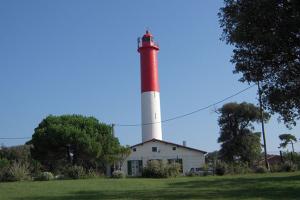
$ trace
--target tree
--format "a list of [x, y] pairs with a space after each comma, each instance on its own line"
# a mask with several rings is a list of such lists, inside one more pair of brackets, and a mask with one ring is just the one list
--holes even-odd
[[219, 13], [220, 25], [223, 30], [222, 39], [229, 44], [234, 45], [233, 55], [231, 62], [235, 64], [235, 68], [234, 73], [242, 73], [242, 77], [240, 81], [251, 83], [260, 83], [262, 90], [262, 100], [265, 108], [274, 113], [279, 113], [281, 117], [288, 127], [292, 125], [296, 125], [296, 120], [300, 118], [300, 22], [300, 0], [224, 0], [225, 6], [221, 8]]
[[[260, 109], [254, 105], [249, 103], [244, 102], [240, 104], [236, 103], [226, 103], [223, 107], [219, 109], [220, 115], [218, 121], [220, 128], [220, 135], [217, 142], [222, 143], [220, 148], [219, 155], [222, 160], [229, 162], [233, 162], [237, 160], [244, 162], [252, 163], [260, 157], [261, 150], [260, 137], [260, 133], [254, 132], [254, 128], [253, 123], [260, 121]], [[271, 116], [267, 113], [263, 113], [264, 121], [268, 121]]]
[[290, 144], [292, 145], [292, 151], [294, 154], [294, 146], [293, 144], [297, 142], [297, 140], [295, 136], [291, 134], [282, 134], [278, 136], [280, 137], [279, 138], [282, 142], [280, 143], [280, 147], [285, 148], [286, 148], [287, 145]]
[[42, 121], [35, 130], [32, 139], [29, 143], [33, 145], [31, 151], [33, 157], [38, 160], [50, 170], [56, 170], [65, 166], [66, 165], [78, 165], [86, 168], [100, 168], [103, 170], [109, 159], [109, 155], [113, 155], [118, 152], [121, 147], [117, 138], [113, 137], [111, 133], [111, 126], [101, 123], [95, 117], [86, 117], [79, 115], [70, 115], [54, 116], [50, 115], [43, 120]]
[[216, 163], [219, 157], [219, 151], [212, 151], [214, 152], [210, 152], [205, 155], [205, 163], [213, 165]]

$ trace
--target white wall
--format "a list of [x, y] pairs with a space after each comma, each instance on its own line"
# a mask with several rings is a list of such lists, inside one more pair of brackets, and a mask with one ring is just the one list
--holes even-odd
[[150, 91], [148, 92], [143, 92], [141, 96], [142, 120], [142, 141], [144, 142], [150, 140], [154, 138], [157, 139], [162, 140], [162, 133], [161, 120], [160, 99], [160, 93], [155, 91]]
[[[183, 173], [189, 172], [191, 168], [198, 168], [203, 166], [205, 162], [204, 154], [201, 152], [196, 151], [174, 145], [163, 143], [165, 142], [155, 141], [151, 141], [136, 147], [136, 151], [131, 151], [131, 152], [130, 156], [126, 159], [124, 163], [123, 162], [122, 170], [125, 174], [129, 174], [127, 172], [127, 161], [130, 160], [143, 160], [143, 166], [145, 166], [146, 165], [148, 160], [153, 159], [159, 159], [167, 161], [169, 159], [182, 159], [183, 165]], [[158, 147], [159, 152], [152, 152], [152, 147]], [[176, 147], [176, 150], [173, 150], [172, 147]]]

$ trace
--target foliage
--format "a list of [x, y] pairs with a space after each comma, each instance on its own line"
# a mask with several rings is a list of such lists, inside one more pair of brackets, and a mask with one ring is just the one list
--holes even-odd
[[283, 134], [279, 135], [279, 139], [283, 142], [280, 143], [280, 147], [285, 148], [287, 148], [285, 147], [289, 144], [292, 144], [293, 151], [294, 153], [293, 143], [297, 142], [297, 140], [295, 136], [291, 134]]
[[117, 178], [117, 179], [121, 178], [125, 178], [125, 175], [123, 171], [119, 170], [115, 170], [112, 174], [112, 178]]
[[164, 167], [164, 163], [162, 161], [154, 160], [150, 160], [146, 163], [148, 164], [143, 168], [142, 175], [142, 177], [151, 178], [166, 178], [167, 176], [167, 175], [166, 171]]
[[176, 177], [180, 175], [180, 173], [181, 167], [179, 163], [170, 163], [172, 164], [168, 164], [165, 166], [167, 171], [167, 176], [170, 177]]
[[297, 170], [297, 165], [294, 164], [290, 162], [286, 162], [282, 165], [281, 170], [281, 171], [286, 172], [293, 172]]
[[66, 171], [64, 173], [65, 176], [72, 179], [79, 179], [86, 178], [86, 174], [85, 169], [81, 166], [74, 165], [74, 166], [67, 167]]
[[30, 179], [30, 175], [29, 168], [27, 164], [17, 163], [19, 162], [13, 162], [4, 172], [3, 176], [1, 181], [19, 181], [28, 180]]
[[227, 164], [224, 162], [218, 162], [216, 166], [215, 173], [217, 175], [221, 175], [219, 176], [225, 175], [227, 168]]
[[216, 163], [219, 158], [219, 151], [212, 151], [214, 152], [210, 152], [205, 155], [205, 163], [209, 164], [210, 165], [214, 165], [214, 163]]
[[249, 168], [249, 164], [245, 162], [233, 162], [231, 163], [227, 163], [226, 169], [226, 173], [229, 174], [245, 174], [250, 173], [253, 171]]
[[110, 162], [115, 154], [119, 152], [121, 147], [117, 138], [114, 137], [111, 133], [111, 126], [101, 123], [96, 119], [92, 117], [86, 117], [79, 115], [70, 115], [54, 116], [50, 115], [41, 122], [35, 130], [31, 141], [32, 147], [31, 152], [33, 157], [46, 167], [47, 170], [54, 171], [61, 171], [62, 166], [69, 165], [69, 164], [82, 166], [86, 169], [92, 168], [96, 169], [98, 168], [104, 170], [106, 163]]
[[259, 166], [255, 168], [255, 173], [267, 173], [268, 171], [268, 169], [264, 166]]
[[8, 177], [8, 173], [10, 165], [10, 163], [8, 159], [4, 158], [0, 158], [0, 181], [7, 181]]
[[54, 175], [50, 172], [41, 172], [38, 176], [34, 178], [34, 180], [39, 181], [46, 181], [53, 180], [54, 179]]
[[85, 176], [87, 177], [85, 178], [90, 178], [103, 177], [104, 175], [103, 174], [99, 174], [96, 170], [91, 168], [92, 169], [88, 169]]
[[128, 156], [129, 156], [131, 152], [131, 148], [127, 145], [128, 146], [121, 146], [117, 149], [116, 150], [113, 155], [105, 156], [108, 158], [106, 159], [108, 163], [113, 164], [114, 162], [118, 162], [120, 165], [121, 167]]
[[30, 163], [31, 159], [30, 149], [30, 145], [20, 145], [16, 146], [8, 147], [3, 146], [1, 147], [0, 152], [0, 158], [4, 158], [10, 161], [14, 161], [20, 163]]
[[15, 162], [28, 166], [28, 168], [30, 172], [30, 174], [38, 174], [41, 170], [42, 167], [40, 163], [36, 160], [32, 159], [31, 153], [30, 151], [31, 145], [20, 145], [16, 146], [8, 147], [3, 146], [0, 150], [0, 161], [2, 157], [2, 159], [5, 159], [11, 164]]
[[274, 173], [275, 172], [281, 172], [282, 166], [282, 164], [274, 164], [270, 165], [270, 172]]
[[248, 163], [244, 162], [227, 162], [229, 163], [223, 162], [217, 162], [216, 168], [215, 171], [216, 175], [222, 175], [220, 176], [227, 174], [232, 174], [230, 175], [239, 174], [244, 174], [251, 173], [252, 171], [252, 169], [250, 168]]
[[280, 0], [276, 1], [248, 0], [224, 0], [225, 6], [221, 8], [219, 14], [220, 24], [223, 29], [223, 35], [222, 39], [234, 46], [233, 55], [231, 62], [235, 64], [235, 69], [234, 73], [242, 73], [241, 81], [244, 81], [257, 83], [259, 81], [262, 87], [262, 100], [266, 108], [273, 112], [279, 113], [284, 121], [288, 126], [292, 125], [296, 125], [296, 120], [300, 118], [300, 81], [299, 77], [300, 71], [300, 55], [299, 51], [300, 43], [300, 25], [300, 4], [299, 0]]
[[[260, 121], [260, 109], [254, 105], [249, 103], [244, 102], [240, 104], [236, 103], [226, 103], [223, 107], [219, 109], [220, 115], [218, 121], [220, 128], [220, 135], [217, 142], [222, 143], [220, 148], [219, 155], [222, 160], [229, 162], [239, 161], [252, 163], [259, 158], [261, 151], [260, 137], [260, 133], [253, 133], [254, 128], [253, 123]], [[271, 117], [266, 113], [264, 113], [264, 120], [267, 121]]]
[[7, 168], [8, 167], [10, 163], [8, 159], [4, 158], [0, 158], [0, 170], [4, 168]]

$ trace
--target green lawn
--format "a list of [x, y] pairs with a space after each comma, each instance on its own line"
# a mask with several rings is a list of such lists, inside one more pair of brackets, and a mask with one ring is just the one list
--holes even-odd
[[120, 180], [110, 179], [69, 180], [61, 181], [35, 182], [24, 182], [0, 183], [0, 199], [3, 200], [9, 199], [18, 200], [24, 199], [29, 200], [73, 200], [120, 199], [266, 199], [271, 200], [282, 199], [286, 200], [291, 199], [300, 199], [300, 171], [293, 173], [286, 173], [264, 174], [260, 175], [254, 174], [241, 176], [207, 177], [184, 177], [168, 179], [153, 179], [129, 178]]

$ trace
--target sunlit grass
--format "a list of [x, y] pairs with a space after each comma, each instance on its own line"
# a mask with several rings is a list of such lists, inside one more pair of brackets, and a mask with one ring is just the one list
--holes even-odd
[[117, 199], [269, 199], [300, 199], [300, 172], [294, 173], [257, 174], [243, 175], [244, 176], [205, 177], [185, 177], [166, 179], [148, 179], [138, 178], [116, 179], [92, 179], [39, 182], [22, 182], [0, 183], [0, 200], [12, 199], [19, 200], [23, 199], [44, 200], [80, 200]]

